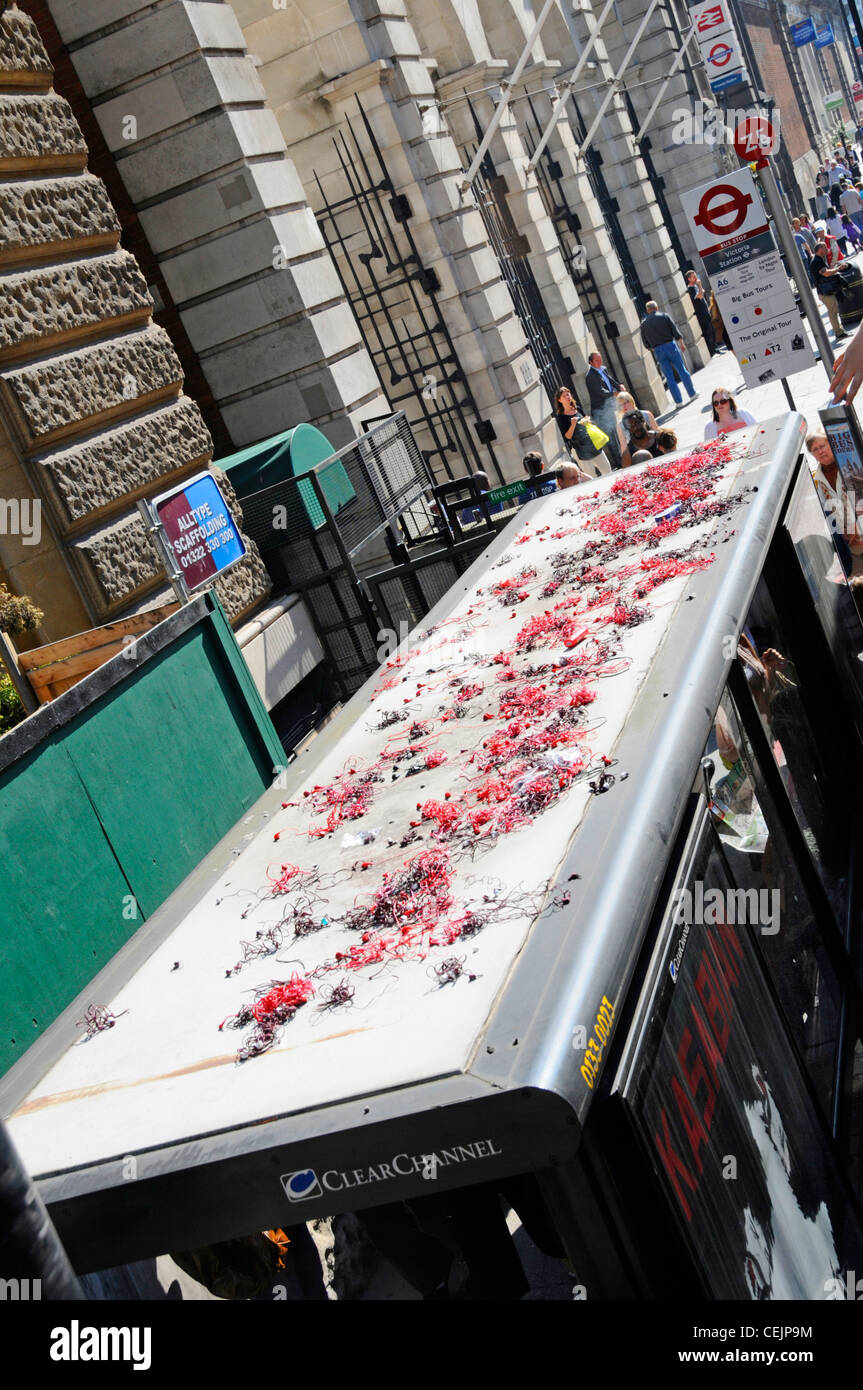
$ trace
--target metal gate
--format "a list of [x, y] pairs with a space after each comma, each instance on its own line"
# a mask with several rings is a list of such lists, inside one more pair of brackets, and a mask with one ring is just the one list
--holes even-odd
[[[496, 256], [549, 401], [553, 404], [559, 387], [572, 385], [574, 370], [572, 361], [563, 354], [528, 260], [529, 244], [526, 237], [519, 233], [507, 203], [508, 190], [505, 178], [497, 173], [491, 157], [487, 152], [473, 183], [473, 192], [482, 216], [489, 242]], [[471, 112], [479, 135], [481, 130], [471, 105]]]
[[379, 665], [382, 647], [393, 647], [438, 601], [511, 515], [506, 509], [485, 523], [453, 528], [437, 505], [429, 471], [404, 411], [379, 423], [304, 474], [287, 476], [257, 491], [240, 494], [246, 533], [256, 544], [277, 591], [299, 593], [305, 601], [342, 698], [354, 693]]
[[[619, 205], [610, 192], [602, 171], [602, 156], [596, 148], [592, 146], [585, 151], [585, 164], [587, 175], [620, 264], [624, 281], [630, 294], [640, 311], [650, 297], [641, 281], [625, 235], [619, 221]], [[570, 96], [573, 127], [581, 145], [587, 132], [573, 92]]]
[[[605, 361], [620, 380], [626, 380], [626, 366], [617, 346], [619, 331], [617, 324], [609, 319], [589, 261], [584, 255], [580, 235], [581, 223], [577, 214], [570, 209], [563, 190], [563, 174], [560, 166], [546, 147], [535, 170], [539, 190], [547, 213], [554, 225], [571, 278], [578, 294], [580, 305], [595, 341]], [[527, 99], [539, 135], [543, 130], [531, 97]], [[536, 142], [527, 133], [525, 144], [533, 157]]]
[[[382, 161], [380, 148], [358, 97], [358, 121], [334, 138], [340, 169], [329, 175], [315, 176], [321, 202], [315, 214], [368, 349], [394, 410], [405, 410], [427, 462], [439, 481], [479, 470], [505, 481], [491, 444], [495, 436], [491, 421], [483, 419], [457, 355], [438, 302], [440, 283], [434, 269], [423, 266], [409, 223], [413, 213], [407, 196], [396, 192]], [[323, 186], [336, 177], [349, 192], [338, 199], [328, 199]]]

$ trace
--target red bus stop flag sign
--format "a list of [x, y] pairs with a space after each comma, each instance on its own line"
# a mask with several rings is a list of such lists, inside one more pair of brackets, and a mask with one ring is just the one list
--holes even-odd
[[753, 200], [751, 195], [729, 183], [725, 184], [720, 183], [713, 186], [704, 194], [693, 220], [707, 232], [717, 237], [722, 238], [733, 236], [741, 227], [746, 219], [748, 209]]
[[733, 141], [735, 150], [741, 160], [747, 163], [754, 163], [758, 169], [768, 165], [768, 156], [775, 152], [776, 144], [774, 129], [770, 121], [763, 117], [749, 117], [736, 128]]

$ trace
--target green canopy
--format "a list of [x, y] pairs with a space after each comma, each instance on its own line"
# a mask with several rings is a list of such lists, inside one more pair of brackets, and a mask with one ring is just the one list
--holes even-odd
[[[287, 431], [258, 442], [225, 458], [214, 461], [227, 475], [238, 497], [242, 499], [291, 477], [301, 476], [334, 454], [334, 448], [319, 429], [307, 423], [302, 423]], [[335, 461], [319, 475], [322, 490], [334, 514], [355, 496], [355, 491], [341, 462]], [[300, 486], [297, 491], [311, 525], [316, 529], [324, 525], [325, 518], [310, 482]]]

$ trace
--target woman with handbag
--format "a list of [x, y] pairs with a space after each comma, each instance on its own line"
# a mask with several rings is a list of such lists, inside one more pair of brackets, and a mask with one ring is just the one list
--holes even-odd
[[555, 413], [559, 425], [570, 450], [582, 462], [591, 461], [602, 457], [602, 451], [609, 438], [590, 418], [582, 413], [570, 391], [562, 386], [555, 395]]

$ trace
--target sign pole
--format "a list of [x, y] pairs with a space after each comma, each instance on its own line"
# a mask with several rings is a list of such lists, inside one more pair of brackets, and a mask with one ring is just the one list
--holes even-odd
[[185, 605], [191, 601], [191, 593], [177, 565], [173, 550], [166, 542], [163, 535], [163, 528], [147, 499], [143, 498], [138, 501], [138, 509], [144, 522], [145, 529], [161, 556], [168, 579], [180, 604]]
[[822, 321], [801, 255], [792, 233], [771, 166], [767, 162], [759, 169], [758, 173], [773, 220], [774, 230], [794, 276], [806, 316], [819, 348], [823, 367], [830, 378], [834, 354], [827, 331]]

